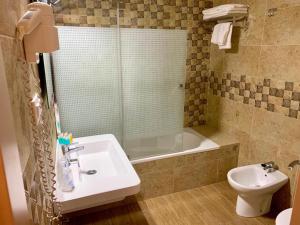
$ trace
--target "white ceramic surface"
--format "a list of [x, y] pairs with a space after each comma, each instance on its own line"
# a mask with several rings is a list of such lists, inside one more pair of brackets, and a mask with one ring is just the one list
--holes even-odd
[[268, 173], [264, 170], [260, 164], [257, 164], [234, 168], [228, 172], [227, 176], [229, 184], [238, 192], [238, 196], [236, 208], [236, 211], [238, 215], [246, 217], [254, 217], [262, 215], [267, 213], [270, 211], [270, 207], [273, 194], [281, 188], [288, 181], [288, 177], [284, 174], [278, 170], [273, 172]]
[[[84, 146], [84, 150], [70, 154], [71, 158], [79, 158], [80, 170], [76, 163], [71, 165], [75, 184], [75, 189], [71, 192], [64, 192], [60, 191], [58, 182], [57, 193], [58, 202], [61, 202], [61, 207], [62, 213], [68, 213], [121, 200], [128, 196], [133, 195], [139, 192], [140, 186], [140, 180], [123, 150], [116, 139], [112, 134], [107, 134], [103, 135], [100, 135], [73, 139], [80, 146]], [[97, 173], [93, 175], [87, 175], [81, 171], [97, 170]], [[59, 145], [58, 147], [58, 161], [61, 156]]]
[[290, 225], [291, 218], [292, 212], [292, 208], [288, 208], [290, 209], [287, 209], [278, 214], [278, 217], [277, 215], [275, 225]]
[[[161, 154], [165, 152], [159, 151], [156, 153], [152, 150], [156, 148], [151, 148], [151, 149], [153, 156], [149, 157], [145, 157], [140, 159], [135, 159], [131, 160], [132, 164], [136, 164], [140, 163], [145, 162], [177, 156], [191, 154], [193, 153], [209, 151], [214, 150], [218, 150], [220, 146], [211, 140], [203, 136], [192, 129], [190, 128], [184, 128], [184, 133], [180, 134], [180, 138], [182, 138], [182, 145], [180, 145], [180, 149], [176, 152]], [[175, 143], [174, 139], [176, 139], [176, 135], [171, 138], [169, 137], [161, 138], [155, 143], [166, 146], [170, 146], [174, 143]], [[135, 150], [130, 145], [126, 147], [126, 151], [130, 154], [131, 152]], [[143, 151], [144, 150], [137, 147], [136, 150], [141, 152], [138, 154], [142, 155], [144, 154], [140, 151]], [[148, 155], [152, 155], [148, 152], [147, 152], [143, 155]]]

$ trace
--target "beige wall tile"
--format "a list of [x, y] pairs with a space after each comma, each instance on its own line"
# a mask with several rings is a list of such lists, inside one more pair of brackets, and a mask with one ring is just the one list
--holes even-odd
[[141, 190], [139, 194], [142, 199], [145, 199], [153, 197], [167, 194], [172, 193], [174, 189], [173, 176], [173, 170], [171, 169], [165, 169], [165, 170], [158, 172], [149, 173], [145, 174], [139, 174], [141, 181]]
[[283, 8], [278, 9], [274, 16], [270, 17], [266, 16], [263, 39], [263, 44], [270, 45], [275, 45], [279, 44], [284, 45], [299, 44], [299, 39], [300, 35], [299, 26], [300, 21], [299, 10], [300, 6], [297, 7]]
[[267, 6], [267, 0], [249, 0], [245, 1], [248, 6], [249, 4], [249, 15], [248, 20], [249, 24], [248, 29], [244, 30], [242, 30], [241, 35], [242, 42], [241, 45], [259, 45], [261, 44], [264, 25], [264, 19]]
[[286, 44], [288, 42], [289, 38], [289, 33], [290, 29], [289, 25], [290, 19], [289, 11], [287, 10], [279, 9], [275, 14], [275, 16], [270, 17], [266, 16], [265, 19], [264, 31], [263, 40], [263, 44], [270, 45], [282, 44]]
[[279, 8], [290, 7], [300, 5], [300, 1], [298, 0], [268, 0], [268, 8]]
[[239, 46], [239, 49], [235, 52], [230, 50], [226, 51], [226, 53], [224, 57], [223, 68], [224, 68], [223, 72], [227, 72], [238, 75], [248, 74], [246, 75], [256, 76], [257, 74], [259, 61], [257, 60], [259, 59], [260, 47], [254, 46]]
[[179, 191], [209, 184], [217, 182], [217, 161], [215, 160], [212, 160], [208, 161], [203, 161], [200, 163], [187, 166], [179, 167], [174, 170], [174, 191]]
[[275, 80], [298, 81], [300, 81], [299, 70], [300, 72], [300, 46], [295, 46], [262, 46], [262, 49], [260, 57], [259, 76], [263, 78], [274, 78]]
[[249, 161], [250, 159], [251, 164], [260, 163], [271, 161], [275, 161], [276, 163], [276, 156], [279, 151], [279, 146], [275, 143], [269, 142], [263, 139], [264, 138], [258, 139], [251, 138], [249, 142], [249, 146], [250, 152]]
[[136, 164], [134, 166], [141, 179], [141, 192], [138, 197], [142, 199], [148, 198], [197, 187], [217, 182], [223, 180], [229, 169], [237, 166], [238, 152], [238, 145], [221, 146], [220, 149], [209, 151], [195, 153], [158, 160]]
[[223, 158], [219, 160], [218, 161], [218, 182], [224, 181], [227, 180], [227, 175], [228, 171], [236, 167], [237, 165], [238, 160], [238, 156], [234, 156], [236, 157], [229, 157]]
[[224, 51], [220, 50], [219, 49], [217, 45], [212, 44], [211, 47], [210, 56], [211, 54], [210, 67], [210, 68], [212, 71], [221, 72], [223, 71], [223, 63]]
[[0, 1], [0, 34], [7, 35], [13, 37], [14, 37], [16, 33], [16, 26], [17, 22], [20, 17], [21, 13], [21, 6], [20, 1], [13, 1], [4, 0]]
[[241, 166], [249, 164], [250, 149], [249, 148], [250, 134], [248, 133], [246, 133], [238, 129], [231, 129], [230, 134], [231, 135], [235, 138], [238, 143], [240, 143], [239, 148], [238, 159], [239, 157], [238, 165]]
[[283, 120], [284, 116], [276, 114], [277, 113], [267, 112], [260, 109], [256, 109], [254, 113], [253, 120], [251, 135], [252, 138], [255, 139], [265, 140], [267, 142], [272, 143], [275, 145], [279, 146], [279, 144], [283, 142], [282, 136], [282, 132]]
[[300, 21], [300, 5], [299, 0], [298, 1], [298, 7], [294, 7], [289, 9], [290, 16], [290, 20], [289, 27], [290, 25], [289, 37], [289, 41], [288, 43], [293, 45], [300, 45], [300, 31], [299, 27]]

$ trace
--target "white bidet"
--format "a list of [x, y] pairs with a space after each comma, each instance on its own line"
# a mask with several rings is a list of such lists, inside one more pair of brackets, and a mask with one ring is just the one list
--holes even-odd
[[256, 165], [251, 165], [240, 167], [235, 168], [229, 171], [227, 175], [228, 181], [232, 188], [236, 190], [238, 194], [236, 209], [236, 213], [241, 216], [246, 217], [256, 217], [267, 213], [270, 211], [270, 207], [273, 194], [281, 188], [288, 181], [288, 177], [284, 174], [277, 170], [270, 172], [265, 171], [261, 165], [262, 164], [254, 164]]

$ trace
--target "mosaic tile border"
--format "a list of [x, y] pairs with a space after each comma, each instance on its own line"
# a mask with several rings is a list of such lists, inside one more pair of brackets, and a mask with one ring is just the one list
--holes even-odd
[[248, 78], [245, 74], [234, 78], [231, 73], [221, 74], [217, 74], [213, 71], [211, 71], [209, 81], [209, 85], [211, 93], [218, 96], [231, 99], [231, 100], [246, 104], [252, 105], [258, 108], [263, 108], [267, 110], [267, 111], [279, 113], [292, 118], [300, 119], [300, 83], [293, 82], [287, 81], [277, 81], [267, 78], [260, 80], [256, 78]]

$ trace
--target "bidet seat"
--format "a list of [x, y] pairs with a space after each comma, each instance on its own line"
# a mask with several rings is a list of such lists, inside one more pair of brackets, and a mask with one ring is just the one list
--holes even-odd
[[278, 170], [270, 172], [265, 171], [261, 165], [262, 164], [256, 164], [240, 167], [235, 168], [229, 171], [227, 175], [228, 181], [232, 188], [236, 190], [238, 194], [236, 209], [237, 214], [244, 217], [254, 217], [262, 215], [267, 213], [270, 211], [270, 207], [273, 194], [281, 188], [288, 181], [288, 177], [284, 174]]

